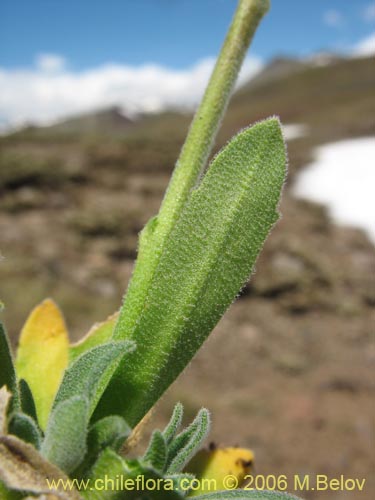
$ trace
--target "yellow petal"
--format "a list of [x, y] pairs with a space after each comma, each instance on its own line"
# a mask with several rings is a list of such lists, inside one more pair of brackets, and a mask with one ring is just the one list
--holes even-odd
[[204, 449], [198, 452], [190, 462], [186, 468], [186, 472], [193, 473], [199, 481], [200, 485], [199, 489], [193, 491], [189, 496], [194, 496], [212, 491], [217, 491], [231, 489], [234, 487], [241, 487], [250, 471], [254, 460], [254, 455], [251, 450], [237, 447], [229, 447], [227, 448], [216, 448], [208, 450]]
[[30, 387], [34, 398], [38, 418], [41, 428], [45, 429], [52, 403], [62, 378], [63, 373], [68, 363], [68, 349], [69, 341], [64, 319], [59, 309], [52, 300], [46, 299], [31, 312], [21, 332], [16, 362], [17, 376], [26, 380]]
[[117, 312], [107, 318], [104, 322], [96, 323], [83, 338], [76, 343], [71, 345], [69, 349], [69, 364], [73, 361], [86, 351], [91, 348], [104, 343], [111, 339], [113, 330], [118, 318], [118, 312]]

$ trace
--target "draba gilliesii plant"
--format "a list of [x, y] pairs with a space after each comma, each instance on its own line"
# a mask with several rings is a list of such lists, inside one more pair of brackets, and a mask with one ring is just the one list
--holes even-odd
[[[52, 300], [46, 300], [32, 311], [22, 330], [17, 354], [14, 362], [4, 327], [0, 327], [0, 498], [7, 500], [27, 498], [92, 499], [180, 499], [193, 496], [198, 499], [272, 499], [293, 497], [279, 492], [238, 490], [251, 466], [253, 455], [250, 450], [231, 448], [197, 452], [208, 434], [211, 417], [206, 409], [201, 409], [192, 423], [180, 432], [183, 408], [177, 403], [169, 423], [163, 431], [155, 430], [143, 457], [129, 458], [128, 452], [137, 438], [145, 416], [193, 357], [248, 278], [267, 235], [278, 218], [278, 203], [285, 176], [286, 162], [285, 147], [278, 118], [271, 118], [242, 131], [225, 146], [203, 173], [214, 139], [247, 48], [259, 22], [268, 9], [268, 0], [240, 0], [232, 23], [201, 104], [194, 118], [158, 215], [150, 220], [141, 233], [135, 268], [120, 312], [97, 325], [77, 344], [70, 345], [63, 317]], [[209, 488], [203, 488], [203, 479], [210, 479]], [[229, 485], [224, 479], [230, 471], [232, 480]]]

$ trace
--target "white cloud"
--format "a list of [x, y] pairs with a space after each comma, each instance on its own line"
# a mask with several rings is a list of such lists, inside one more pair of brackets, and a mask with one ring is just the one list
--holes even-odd
[[[176, 70], [153, 64], [148, 64], [136, 67], [116, 64], [109, 64], [78, 72], [74, 72], [64, 69], [65, 61], [61, 56], [44, 54], [38, 57], [36, 67], [32, 69], [10, 69], [0, 68], [0, 121], [10, 126], [17, 126], [25, 123], [48, 124], [69, 115], [112, 105], [120, 105], [126, 113], [155, 112], [169, 108], [190, 109], [197, 105], [206, 85], [214, 64], [214, 59], [210, 58], [200, 61], [193, 66], [184, 70]], [[243, 66], [238, 84], [242, 84], [259, 71], [263, 65], [258, 58], [247, 58]]]
[[37, 54], [36, 61], [36, 65], [38, 69], [44, 72], [56, 72], [64, 70], [66, 61], [65, 58], [59, 55], [47, 53]]
[[331, 27], [340, 27], [343, 25], [344, 21], [342, 14], [338, 11], [333, 9], [330, 9], [325, 12], [323, 16], [323, 23]]
[[351, 52], [353, 56], [360, 57], [369, 57], [367, 56], [375, 55], [375, 32], [374, 32], [358, 42], [352, 48]]
[[365, 7], [362, 12], [362, 17], [365, 22], [371, 22], [375, 20], [375, 2], [372, 2]]

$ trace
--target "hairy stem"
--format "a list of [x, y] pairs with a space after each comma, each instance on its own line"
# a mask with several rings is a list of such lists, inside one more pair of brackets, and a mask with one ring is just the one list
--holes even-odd
[[210, 154], [214, 141], [247, 50], [260, 21], [269, 8], [269, 0], [240, 0], [230, 27], [201, 103], [196, 113], [183, 147], [158, 215], [159, 231], [165, 237], [178, 217], [188, 197], [191, 190], [196, 184]]

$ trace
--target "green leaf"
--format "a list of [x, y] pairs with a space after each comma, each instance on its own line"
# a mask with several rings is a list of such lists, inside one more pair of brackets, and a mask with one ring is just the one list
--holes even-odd
[[3, 326], [0, 321], [0, 367], [1, 365], [0, 374], [0, 388], [5, 385], [7, 387], [8, 391], [12, 393], [11, 408], [15, 409], [19, 408], [19, 395], [17, 383], [17, 379], [12, 356], [9, 339]]
[[94, 449], [97, 455], [105, 448], [109, 447], [117, 452], [125, 440], [131, 433], [131, 429], [125, 421], [125, 420], [118, 416], [111, 415], [96, 422], [90, 429], [88, 439], [88, 446]]
[[183, 499], [185, 495], [181, 492], [177, 491], [179, 486], [174, 477], [168, 476], [163, 476], [152, 468], [148, 467], [146, 463], [138, 462], [137, 460], [131, 461], [126, 461], [128, 469], [127, 477], [135, 482], [136, 487], [131, 491], [126, 491], [126, 499], [139, 500], [179, 500]]
[[94, 347], [82, 355], [66, 370], [62, 381], [53, 404], [54, 409], [63, 401], [79, 395], [84, 395], [87, 399], [89, 403], [89, 417], [91, 416], [100, 398], [112, 376], [125, 354], [134, 351], [135, 347], [135, 343], [128, 341], [122, 342], [113, 342]]
[[[94, 465], [89, 475], [92, 484], [97, 484], [101, 489], [81, 491], [82, 496], [87, 500], [121, 500], [126, 498], [126, 500], [180, 500], [184, 497], [177, 492], [173, 490], [175, 484], [173, 479], [167, 479], [160, 476], [157, 472], [136, 460], [125, 460], [118, 455], [113, 451], [107, 448], [102, 453]], [[151, 490], [146, 484], [149, 479], [155, 486], [159, 480], [159, 486]], [[101, 487], [105, 483], [111, 486], [105, 488]], [[162, 487], [166, 485], [166, 490]]]
[[98, 323], [93, 325], [89, 332], [80, 340], [76, 343], [69, 346], [69, 365], [85, 352], [98, 345], [103, 344], [107, 342], [111, 339], [114, 327], [118, 318], [118, 313], [115, 313], [107, 318], [104, 322]]
[[[133, 426], [137, 423], [187, 365], [236, 296], [249, 277], [267, 235], [278, 218], [277, 206], [285, 176], [286, 157], [284, 144], [279, 122], [275, 117], [243, 131], [230, 142], [214, 159], [198, 188], [193, 191], [163, 250], [135, 328], [129, 337], [136, 341], [138, 348], [133, 356], [126, 356], [103, 399], [103, 408], [112, 407], [112, 412], [120, 414]], [[117, 339], [129, 336], [129, 332], [122, 329], [120, 321], [113, 336]], [[126, 400], [114, 397], [113, 393], [127, 394]]]
[[28, 415], [37, 423], [37, 416], [35, 404], [33, 396], [30, 387], [24, 379], [19, 380], [19, 387], [21, 404], [21, 408], [24, 413]]
[[60, 402], [52, 411], [47, 427], [44, 440], [41, 447], [41, 453], [46, 459], [54, 464], [68, 474], [78, 467], [85, 455], [86, 451], [87, 426], [89, 418], [89, 404], [87, 398], [75, 395], [69, 399]]
[[12, 434], [18, 437], [24, 441], [29, 443], [33, 445], [36, 449], [39, 449], [41, 443], [42, 437], [41, 433], [36, 423], [29, 415], [20, 412], [16, 412], [12, 414], [9, 422], [8, 431], [9, 434]]
[[198, 413], [192, 424], [178, 435], [172, 442], [168, 450], [167, 471], [168, 474], [174, 474], [182, 471], [185, 466], [200, 447], [208, 434], [210, 427], [210, 416], [208, 410], [202, 408]]
[[68, 473], [77, 468], [84, 460], [87, 449], [86, 440], [89, 421], [97, 403], [124, 354], [134, 349], [134, 343], [126, 341], [127, 342], [114, 342], [95, 347], [81, 355], [66, 371], [53, 404], [53, 409], [47, 427], [46, 436], [42, 446], [43, 455]]
[[[116, 480], [120, 477], [125, 478], [127, 471], [125, 461], [111, 449], [107, 448], [100, 454], [90, 472], [88, 477], [92, 483], [100, 484], [100, 481], [106, 480], [109, 485], [111, 480], [115, 486], [116, 484]], [[125, 497], [124, 492], [120, 490], [116, 490], [111, 488], [101, 488], [96, 490], [91, 488], [80, 492], [83, 497], [88, 500], [113, 500]]]
[[167, 444], [165, 439], [163, 435], [159, 430], [155, 430], [153, 433], [148, 447], [143, 458], [143, 461], [150, 465], [155, 471], [162, 473], [164, 472], [167, 460]]
[[109, 448], [117, 452], [118, 452], [124, 442], [131, 432], [130, 428], [127, 424], [121, 417], [111, 415], [96, 422], [89, 431], [87, 441], [87, 452], [81, 465], [76, 469], [72, 475], [72, 477], [85, 477], [103, 450]]
[[124, 298], [124, 303], [121, 309], [119, 319], [116, 325], [117, 330], [121, 324], [122, 339], [128, 338], [133, 331], [138, 319], [142, 307], [142, 303], [147, 295], [155, 265], [152, 261], [156, 258], [155, 251], [152, 244], [155, 232], [158, 226], [158, 217], [156, 216], [150, 219], [139, 234], [138, 253], [127, 292]]
[[167, 479], [171, 479], [173, 482], [175, 486], [175, 490], [180, 493], [185, 497], [188, 491], [186, 488], [195, 478], [196, 477], [192, 474], [184, 472], [185, 473], [172, 474], [163, 476]]
[[226, 490], [228, 491], [216, 492], [207, 494], [194, 497], [194, 500], [261, 500], [300, 500], [299, 498], [291, 494], [277, 491], [248, 491], [238, 490], [230, 491]]
[[191, 191], [198, 183], [210, 154], [216, 135], [224, 114], [249, 44], [261, 19], [267, 11], [269, 7], [270, 0], [241, 0], [238, 5], [223, 45], [201, 102], [192, 122], [174, 170], [157, 217], [149, 221], [141, 238], [138, 258], [136, 264], [121, 311], [121, 315], [118, 326], [125, 338], [132, 332], [137, 323], [141, 312], [161, 254], [173, 228], [189, 198]]
[[164, 430], [163, 434], [167, 444], [169, 445], [174, 438], [180, 427], [182, 422], [183, 414], [183, 406], [179, 401], [175, 406], [170, 421]]

